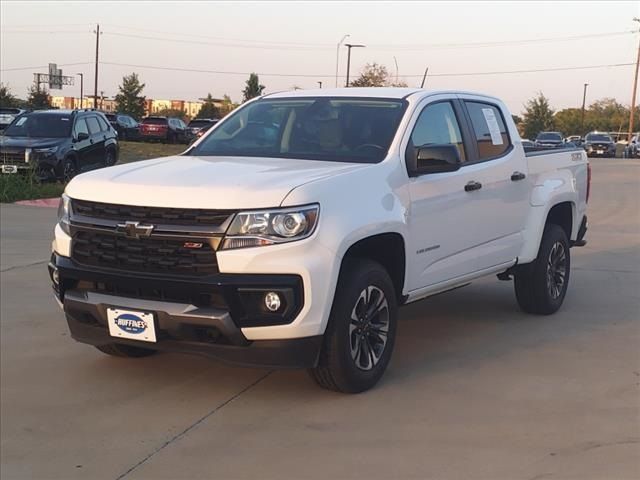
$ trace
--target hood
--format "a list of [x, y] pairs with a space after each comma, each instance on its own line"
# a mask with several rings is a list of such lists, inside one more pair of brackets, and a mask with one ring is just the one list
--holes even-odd
[[39, 137], [35, 138], [25, 137], [16, 137], [4, 136], [0, 138], [0, 148], [46, 148], [59, 145], [65, 142], [68, 138], [43, 138]]
[[290, 191], [300, 185], [343, 173], [373, 166], [368, 164], [272, 158], [173, 156], [101, 169], [80, 175], [72, 180], [66, 188], [66, 193], [72, 198], [107, 203], [160, 207], [229, 209], [253, 209], [279, 206]]

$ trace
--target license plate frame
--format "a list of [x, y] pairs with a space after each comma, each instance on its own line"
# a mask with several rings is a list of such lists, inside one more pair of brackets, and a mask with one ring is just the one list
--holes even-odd
[[150, 343], [157, 343], [155, 324], [155, 316], [153, 312], [150, 312], [113, 307], [107, 308], [107, 316], [109, 335], [115, 338], [121, 338], [135, 340]]

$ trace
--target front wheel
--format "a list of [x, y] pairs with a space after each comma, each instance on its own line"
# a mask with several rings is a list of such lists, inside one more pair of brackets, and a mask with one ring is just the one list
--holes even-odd
[[394, 286], [386, 270], [378, 263], [367, 260], [351, 260], [344, 265], [337, 287], [334, 301], [321, 352], [318, 367], [308, 370], [311, 376], [322, 388], [347, 393], [358, 393], [372, 388], [382, 376], [390, 360], [395, 340], [397, 317], [397, 304]]
[[75, 177], [78, 173], [75, 158], [68, 157], [63, 160], [61, 178], [64, 183], [68, 183], [71, 179]]
[[562, 304], [567, 291], [570, 274], [570, 255], [569, 242], [565, 231], [558, 225], [550, 224], [545, 228], [537, 258], [532, 263], [519, 266], [515, 272], [515, 291], [517, 300], [522, 310], [529, 313], [548, 315], [557, 311]]

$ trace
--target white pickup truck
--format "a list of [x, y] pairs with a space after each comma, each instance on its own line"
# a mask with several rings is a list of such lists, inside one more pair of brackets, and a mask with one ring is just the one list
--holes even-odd
[[72, 337], [113, 356], [141, 357], [161, 350], [201, 354], [239, 364], [277, 368], [306, 367], [320, 386], [344, 392], [359, 392], [371, 388], [383, 375], [393, 351], [399, 306], [464, 285], [483, 276], [496, 275], [501, 280], [514, 280], [517, 302], [526, 313], [551, 314], [562, 305], [570, 278], [570, 247], [584, 245], [590, 169], [583, 149], [560, 149], [525, 153], [508, 108], [497, 98], [465, 92], [391, 88], [348, 88], [270, 94], [243, 104], [180, 155], [112, 167], [79, 175], [69, 183], [61, 203], [49, 271], [57, 299], [64, 310]]

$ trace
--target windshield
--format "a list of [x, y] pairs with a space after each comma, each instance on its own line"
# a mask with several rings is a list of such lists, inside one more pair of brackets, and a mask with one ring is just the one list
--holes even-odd
[[562, 141], [562, 137], [563, 136], [558, 133], [552, 132], [548, 132], [544, 133], [540, 133], [537, 138], [537, 140], [545, 140], [558, 141]]
[[23, 137], [62, 138], [70, 135], [73, 120], [70, 115], [50, 114], [26, 114], [15, 120], [4, 132], [6, 136]]
[[212, 124], [214, 122], [207, 120], [193, 120], [187, 125], [190, 127], [199, 127], [208, 126]]
[[166, 118], [154, 117], [151, 117], [143, 119], [142, 123], [144, 124], [161, 125], [166, 125], [168, 121], [167, 120]]
[[219, 126], [191, 151], [191, 155], [216, 156], [232, 156], [273, 157], [363, 163], [377, 163], [385, 157], [404, 111], [405, 102], [401, 100], [374, 98], [310, 97], [303, 98], [261, 99], [242, 108], [221, 122]]
[[612, 142], [612, 140], [610, 136], [602, 134], [588, 134], [585, 139], [588, 142]]

